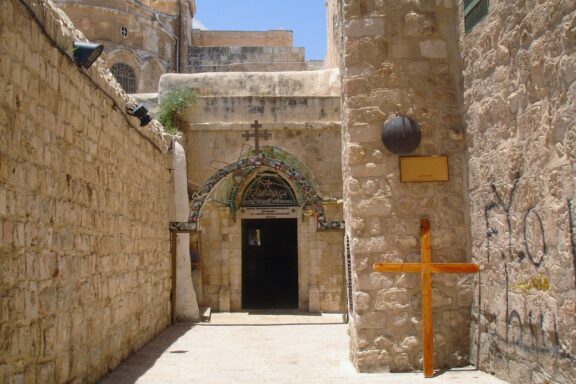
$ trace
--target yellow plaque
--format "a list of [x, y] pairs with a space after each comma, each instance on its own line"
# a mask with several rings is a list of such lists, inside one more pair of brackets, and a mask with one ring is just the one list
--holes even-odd
[[448, 156], [410, 156], [408, 157], [400, 157], [400, 174], [401, 182], [424, 182], [447, 181], [449, 180], [448, 162]]

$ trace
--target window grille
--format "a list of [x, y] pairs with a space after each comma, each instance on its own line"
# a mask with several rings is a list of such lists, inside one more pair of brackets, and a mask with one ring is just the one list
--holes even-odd
[[282, 178], [275, 174], [268, 173], [264, 173], [257, 176], [247, 187], [243, 197], [242, 204], [243, 207], [279, 206], [297, 206], [298, 204], [297, 200], [290, 186]]
[[111, 68], [112, 73], [116, 79], [120, 84], [126, 93], [136, 93], [136, 78], [134, 70], [130, 66], [123, 63], [115, 63]]
[[488, 14], [489, 6], [489, 0], [464, 0], [464, 11], [465, 27], [465, 31], [467, 32], [471, 31], [473, 27], [477, 24]]

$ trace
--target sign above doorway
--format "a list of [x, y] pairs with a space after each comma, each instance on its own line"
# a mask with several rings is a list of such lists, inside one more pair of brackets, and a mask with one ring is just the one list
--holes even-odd
[[239, 214], [239, 218], [244, 219], [271, 219], [294, 218], [298, 218], [301, 213], [301, 209], [298, 207], [259, 207], [247, 208], [245, 207], [240, 209]]

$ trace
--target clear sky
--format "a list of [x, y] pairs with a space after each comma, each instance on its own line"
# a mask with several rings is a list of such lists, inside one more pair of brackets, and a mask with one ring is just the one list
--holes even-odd
[[326, 15], [325, 0], [196, 0], [197, 13], [196, 18], [210, 30], [240, 30], [257, 31], [276, 30], [280, 29], [293, 31], [295, 47], [304, 47], [306, 51], [306, 60], [320, 60], [324, 59], [326, 48]]

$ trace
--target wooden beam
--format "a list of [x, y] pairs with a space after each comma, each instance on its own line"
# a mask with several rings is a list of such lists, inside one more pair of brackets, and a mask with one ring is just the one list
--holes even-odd
[[422, 263], [400, 263], [396, 264], [378, 263], [373, 264], [373, 270], [377, 272], [404, 272], [413, 273], [418, 272], [418, 273], [422, 271]]
[[417, 273], [424, 271], [431, 273], [474, 273], [479, 271], [479, 267], [475, 264], [461, 263], [432, 263], [428, 264], [416, 263], [405, 263], [391, 264], [378, 262], [373, 265], [373, 270], [376, 272], [394, 272]]
[[[422, 302], [422, 331], [423, 353], [423, 368], [425, 377], [432, 377], [434, 373], [433, 364], [433, 330], [432, 307], [432, 277], [428, 268], [422, 268], [421, 278]], [[431, 263], [431, 252], [430, 225], [428, 219], [422, 218], [420, 227], [421, 231], [421, 263], [425, 266]]]
[[421, 258], [421, 263], [374, 263], [373, 270], [377, 272], [390, 272], [421, 273], [422, 315], [422, 332], [423, 354], [423, 368], [425, 377], [429, 378], [434, 376], [433, 338], [434, 334], [433, 330], [432, 307], [432, 273], [475, 273], [479, 271], [479, 267], [475, 264], [461, 263], [432, 263], [431, 256], [431, 245], [430, 224], [427, 218], [421, 220], [420, 230]]
[[432, 275], [428, 272], [422, 272], [421, 278], [422, 278], [421, 286], [422, 292], [422, 332], [423, 354], [423, 368], [425, 377], [433, 377], [434, 372], [433, 367], [433, 330], [432, 307]]
[[479, 267], [475, 264], [461, 263], [432, 263], [423, 267], [427, 269], [432, 273], [475, 273], [479, 271]]

